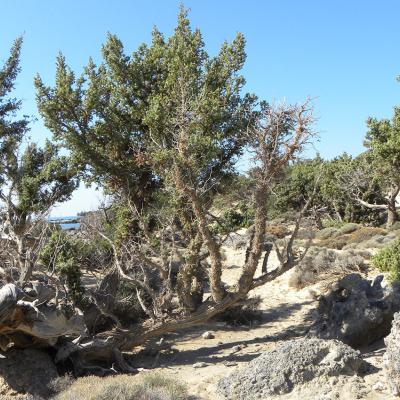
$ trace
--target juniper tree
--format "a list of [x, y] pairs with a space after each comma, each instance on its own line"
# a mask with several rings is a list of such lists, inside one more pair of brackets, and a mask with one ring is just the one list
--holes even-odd
[[359, 199], [360, 204], [371, 209], [382, 210], [386, 210], [387, 214], [387, 226], [391, 226], [397, 221], [398, 217], [396, 206], [396, 198], [400, 191], [400, 107], [395, 107], [392, 119], [383, 119], [369, 118], [367, 122], [368, 128], [364, 144], [367, 149], [367, 154], [370, 171], [372, 170], [372, 176], [379, 181], [382, 187], [384, 199], [379, 203], [370, 203]]
[[[55, 87], [45, 86], [39, 76], [36, 80], [38, 105], [47, 127], [54, 133], [54, 138], [66, 146], [89, 179], [97, 180], [108, 190], [131, 203], [136, 210], [148, 209], [154, 199], [154, 192], [161, 187], [165, 190], [174, 187], [170, 202], [180, 219], [188, 249], [180, 278], [185, 305], [194, 308], [189, 295], [195, 291], [192, 283], [202, 244], [210, 236], [206, 228], [194, 214], [197, 208], [188, 205], [192, 191], [197, 191], [197, 206], [207, 209], [211, 206], [211, 193], [217, 191], [223, 180], [232, 170], [235, 159], [241, 152], [244, 144], [242, 138], [248, 119], [246, 113], [254, 99], [250, 96], [242, 97], [240, 92], [245, 80], [239, 73], [245, 59], [244, 38], [240, 33], [231, 44], [224, 43], [217, 57], [211, 57], [206, 53], [200, 31], [190, 29], [186, 13], [182, 8], [174, 35], [167, 39], [154, 29], [151, 46], [143, 45], [129, 57], [125, 55], [121, 41], [111, 34], [102, 49], [104, 62], [97, 67], [91, 60], [79, 78], [69, 69], [63, 56], [58, 56]], [[217, 248], [210, 246], [211, 258], [216, 259]], [[198, 232], [197, 225], [202, 226], [202, 233]]]
[[22, 40], [17, 38], [12, 48], [10, 56], [0, 70], [0, 190], [2, 225], [3, 231], [11, 241], [14, 262], [20, 273], [20, 283], [25, 282], [30, 277], [36, 258], [37, 227], [43, 216], [54, 204], [67, 200], [76, 186], [77, 182], [69, 161], [66, 156], [60, 156], [58, 147], [47, 140], [42, 149], [37, 144], [27, 142], [27, 135], [29, 131], [29, 117], [25, 116], [18, 118], [17, 114], [21, 109], [22, 102], [10, 97], [20, 68], [19, 63]]
[[[308, 102], [299, 105], [274, 107], [242, 93], [244, 78], [239, 74], [245, 60], [244, 39], [240, 33], [231, 43], [224, 43], [215, 58], [207, 55], [200, 31], [191, 29], [186, 13], [182, 8], [174, 34], [167, 39], [155, 29], [150, 46], [143, 45], [130, 56], [125, 55], [122, 44], [116, 36], [110, 35], [102, 50], [104, 61], [97, 67], [92, 60], [78, 78], [68, 66], [63, 56], [58, 56], [55, 84], [47, 87], [39, 76], [35, 80], [39, 110], [55, 139], [69, 150], [73, 159], [90, 181], [95, 180], [124, 202], [137, 218], [138, 231], [131, 241], [121, 242], [121, 248], [103, 232], [98, 233], [104, 240], [108, 240], [114, 251], [114, 267], [120, 279], [131, 285], [148, 319], [128, 329], [102, 332], [85, 341], [84, 346], [67, 346], [63, 351], [64, 358], [74, 354], [74, 363], [84, 367], [86, 358], [112, 358], [115, 349], [124, 350], [159, 335], [201, 323], [244, 299], [251, 290], [276, 278], [295, 265], [302, 255], [293, 251], [293, 243], [300, 223], [298, 218], [292, 237], [285, 247], [277, 250], [279, 267], [256, 278], [256, 270], [262, 255], [266, 221], [267, 200], [273, 184], [291, 160], [295, 159], [312, 136], [312, 108]], [[221, 240], [211, 229], [212, 219], [209, 212], [217, 193], [234, 170], [236, 161], [245, 148], [253, 153], [252, 198], [255, 214], [252, 240], [249, 244], [247, 261], [243, 264], [237, 284], [229, 287], [222, 280]], [[210, 259], [209, 276], [210, 297], [204, 300], [198, 272], [204, 257], [202, 249]], [[183, 255], [178, 274], [178, 286], [172, 287], [171, 269], [174, 246], [178, 246]], [[170, 300], [175, 294], [179, 297], [185, 310], [176, 309]], [[153, 271], [158, 271], [160, 279], [156, 288], [150, 284]], [[147, 223], [152, 218], [158, 219], [152, 231]], [[300, 218], [311, 202], [305, 203]]]

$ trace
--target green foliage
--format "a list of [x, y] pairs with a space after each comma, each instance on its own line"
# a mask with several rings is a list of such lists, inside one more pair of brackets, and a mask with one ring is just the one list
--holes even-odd
[[375, 118], [369, 118], [367, 122], [368, 128], [364, 144], [369, 151], [370, 160], [373, 164], [379, 174], [381, 179], [387, 182], [387, 184], [400, 184], [400, 109], [399, 107], [394, 107], [394, 114], [391, 120], [387, 119], [378, 120]]
[[[346, 186], [348, 181], [362, 172], [363, 178], [359, 184], [359, 195], [365, 202], [378, 203], [384, 201], [382, 188], [377, 178], [372, 176], [370, 172], [370, 167], [365, 159], [365, 155], [354, 158], [345, 153], [329, 161], [322, 160], [318, 155], [315, 159], [298, 161], [287, 168], [286, 174], [277, 185], [275, 189], [276, 198], [272, 206], [271, 215], [277, 215], [292, 210], [299, 211], [310, 197], [316, 187], [312, 206], [322, 211], [325, 216], [329, 216], [329, 226], [338, 226], [345, 222], [369, 222], [380, 223], [380, 213], [362, 206], [354, 199], [350, 191]], [[325, 221], [325, 227], [328, 226]]]
[[[19, 71], [19, 60], [22, 43], [22, 38], [15, 41], [9, 58], [0, 72], [0, 155], [1, 159], [0, 182], [3, 186], [0, 190], [1, 197], [7, 196], [7, 192], [11, 190], [9, 197], [15, 201], [14, 212], [23, 220], [31, 214], [43, 212], [56, 203], [67, 200], [77, 185], [75, 173], [67, 157], [59, 155], [59, 148], [47, 140], [44, 147], [40, 149], [35, 143], [29, 143], [24, 147], [25, 136], [29, 130], [29, 119], [25, 116], [19, 120], [15, 120], [15, 114], [21, 110], [21, 102], [9, 97], [10, 92], [14, 89], [16, 77]], [[18, 156], [24, 146], [21, 157]]]
[[360, 228], [361, 228], [360, 225], [353, 223], [345, 223], [340, 229], [340, 234], [347, 234], [352, 233]]
[[378, 269], [383, 272], [389, 272], [389, 276], [391, 281], [400, 281], [400, 239], [398, 239], [393, 242], [379, 251], [379, 252], [372, 257], [372, 264]]
[[21, 140], [28, 130], [29, 119], [25, 116], [20, 119], [16, 119], [15, 116], [21, 109], [21, 102], [10, 96], [10, 95], [15, 87], [15, 83], [17, 76], [20, 71], [19, 62], [22, 43], [22, 38], [18, 38], [14, 43], [11, 50], [9, 58], [5, 62], [4, 66], [0, 68], [0, 154], [3, 156], [9, 154], [12, 147]]
[[212, 226], [214, 233], [223, 234], [233, 232], [241, 228], [249, 227], [253, 224], [254, 218], [254, 212], [253, 208], [246, 204], [242, 202], [236, 207], [227, 209], [223, 212], [222, 216], [218, 218], [219, 221]]
[[17, 75], [20, 70], [19, 61], [22, 42], [21, 38], [16, 40], [11, 50], [11, 54], [5, 64], [0, 70], [0, 197], [1, 203], [0, 218], [8, 221], [6, 231], [7, 235], [14, 241], [15, 252], [12, 256], [16, 266], [19, 270], [21, 282], [26, 281], [31, 273], [31, 269], [36, 260], [37, 252], [28, 251], [28, 237], [32, 238], [32, 232], [41, 222], [41, 218], [55, 204], [69, 199], [78, 184], [75, 170], [69, 158], [59, 154], [59, 147], [47, 141], [42, 149], [34, 143], [30, 143], [26, 136], [29, 130], [29, 119], [26, 115], [18, 120], [17, 116], [21, 111], [21, 102], [11, 97], [11, 93], [14, 88]]
[[[300, 210], [312, 194], [314, 190], [315, 185], [318, 185], [318, 181], [317, 177], [320, 175], [324, 161], [319, 157], [314, 158], [316, 159], [310, 160], [300, 161], [288, 167], [284, 179], [278, 183], [274, 191], [276, 194], [276, 199], [273, 206], [281, 213], [291, 210]], [[321, 204], [323, 201], [320, 195], [321, 191], [317, 190], [318, 195], [314, 200], [314, 204]]]
[[338, 235], [339, 233], [339, 229], [335, 226], [327, 226], [327, 227], [321, 230], [316, 233], [316, 238], [319, 239], [324, 240]]
[[50, 270], [54, 270], [66, 279], [66, 284], [68, 288], [70, 297], [75, 303], [80, 304], [85, 300], [84, 295], [85, 291], [81, 281], [82, 274], [81, 270], [81, 266], [85, 257], [85, 245], [79, 240], [71, 236], [64, 231], [58, 230], [52, 233], [46, 244], [42, 249], [40, 253], [40, 261]]
[[[183, 180], [190, 179], [194, 186], [206, 190], [217, 190], [222, 183], [222, 177], [232, 171], [233, 162], [241, 152], [243, 145], [242, 134], [247, 126], [246, 111], [254, 99], [249, 96], [242, 97], [240, 93], [245, 81], [239, 73], [245, 60], [244, 37], [239, 33], [231, 44], [224, 43], [216, 57], [207, 55], [200, 31], [191, 29], [186, 12], [182, 7], [175, 32], [167, 39], [155, 28], [150, 46], [143, 44], [128, 57], [121, 42], [115, 35], [109, 35], [102, 49], [103, 61], [98, 67], [91, 60], [80, 77], [76, 77], [67, 65], [64, 57], [60, 55], [57, 60], [55, 87], [47, 87], [39, 76], [35, 80], [39, 110], [55, 139], [67, 147], [89, 180], [97, 180], [113, 193], [128, 196], [139, 209], [150, 205], [156, 190], [166, 182], [174, 181], [174, 166], [179, 166], [184, 173]], [[177, 150], [177, 137], [183, 128], [188, 136], [184, 155]]]

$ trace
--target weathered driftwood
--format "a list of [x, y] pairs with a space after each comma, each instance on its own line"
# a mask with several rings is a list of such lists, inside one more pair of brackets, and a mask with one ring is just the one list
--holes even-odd
[[0, 289], [0, 334], [8, 336], [12, 342], [12, 334], [25, 334], [43, 341], [47, 341], [50, 345], [54, 345], [59, 337], [64, 336], [78, 336], [86, 333], [86, 329], [82, 312], [76, 309], [72, 316], [68, 317], [66, 313], [59, 309], [54, 305], [49, 305], [46, 303], [38, 303], [38, 299], [31, 301], [24, 300], [25, 293], [14, 284], [8, 283]]

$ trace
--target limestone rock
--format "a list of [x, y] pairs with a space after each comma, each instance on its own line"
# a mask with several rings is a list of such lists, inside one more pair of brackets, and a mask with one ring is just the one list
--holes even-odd
[[300, 386], [320, 376], [328, 377], [344, 375], [355, 375], [363, 363], [359, 352], [336, 340], [324, 340], [312, 338], [289, 341], [265, 353], [253, 360], [245, 367], [220, 380], [218, 384], [218, 390], [226, 399], [245, 400], [256, 398], [270, 398], [266, 396], [278, 395], [291, 392], [296, 386]]
[[386, 351], [383, 357], [383, 366], [387, 380], [387, 382], [390, 388], [392, 393], [397, 396], [400, 394], [400, 313], [395, 313], [390, 334], [384, 339], [386, 346]]
[[400, 288], [397, 284], [381, 286], [383, 275], [377, 276], [373, 282], [366, 280], [358, 274], [349, 274], [335, 283], [328, 294], [320, 297], [316, 323], [310, 332], [311, 336], [328, 339], [336, 339], [356, 348], [367, 345], [389, 334], [394, 313], [400, 310]]
[[207, 364], [204, 362], [198, 362], [194, 364], [193, 363], [193, 368], [202, 368], [207, 367]]

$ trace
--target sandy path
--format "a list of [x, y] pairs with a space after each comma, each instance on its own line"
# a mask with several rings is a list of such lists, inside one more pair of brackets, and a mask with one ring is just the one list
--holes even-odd
[[[191, 394], [198, 399], [207, 400], [219, 400], [215, 387], [220, 378], [243, 366], [264, 351], [272, 348], [281, 342], [303, 336], [310, 326], [313, 320], [314, 311], [317, 303], [310, 290], [318, 291], [318, 286], [299, 290], [295, 290], [287, 285], [290, 271], [276, 280], [256, 289], [253, 294], [261, 296], [262, 323], [252, 327], [228, 327], [224, 323], [212, 322], [185, 332], [166, 336], [163, 344], [164, 349], [157, 355], [156, 348], [151, 356], [137, 355], [136, 363], [148, 368], [154, 366], [163, 373], [171, 376], [187, 385]], [[374, 371], [362, 380], [362, 384], [367, 386], [368, 390], [360, 397], [344, 387], [338, 398], [349, 400], [357, 398], [372, 400], [390, 400], [395, 398], [386, 393], [378, 393], [371, 389], [374, 384], [379, 381], [384, 382], [383, 374], [381, 370], [382, 354], [382, 345], [367, 349], [365, 357], [374, 367]], [[226, 267], [223, 274], [223, 280], [229, 284], [236, 283], [244, 257], [244, 251], [225, 248], [226, 258]], [[211, 331], [216, 336], [212, 339], [203, 339], [201, 335], [206, 331]], [[294, 400], [298, 398], [294, 393], [281, 398]], [[193, 363], [206, 363], [203, 368], [194, 368]], [[271, 254], [270, 264], [274, 265], [277, 261], [275, 255]], [[318, 400], [323, 398], [310, 394], [309, 399]], [[316, 392], [310, 387], [310, 393]], [[308, 397], [301, 396], [306, 400]]]

